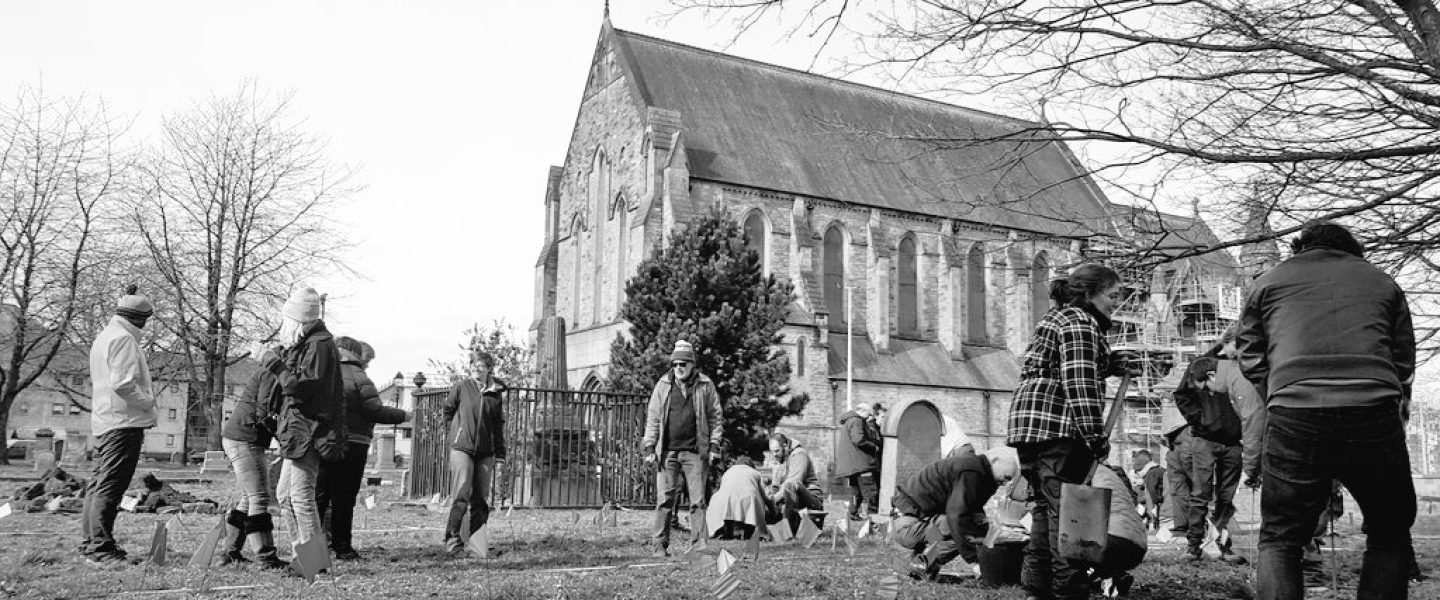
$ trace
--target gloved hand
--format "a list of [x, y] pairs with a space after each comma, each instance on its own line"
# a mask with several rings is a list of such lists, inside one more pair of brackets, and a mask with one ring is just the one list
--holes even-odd
[[1244, 485], [1252, 489], [1256, 489], [1260, 488], [1261, 484], [1261, 478], [1257, 475], [1247, 475], [1244, 481]]
[[1096, 461], [1103, 463], [1108, 459], [1110, 452], [1110, 443], [1108, 438], [1101, 438], [1090, 441], [1089, 446]]
[[715, 464], [719, 463], [722, 457], [722, 453], [715, 451], [711, 451], [709, 454], [709, 461], [711, 464]]
[[1105, 375], [1118, 377], [1128, 374], [1132, 376], [1138, 376], [1142, 366], [1138, 359], [1139, 357], [1136, 352], [1129, 350], [1118, 350], [1110, 353], [1108, 360], [1108, 368]]

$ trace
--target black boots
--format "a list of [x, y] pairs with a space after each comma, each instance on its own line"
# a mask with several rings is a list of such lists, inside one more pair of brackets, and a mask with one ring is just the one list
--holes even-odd
[[237, 510], [232, 510], [227, 514], [225, 535], [220, 544], [220, 562], [221, 566], [236, 563], [250, 563], [248, 559], [244, 557], [242, 552], [246, 539], [246, 514]]
[[288, 567], [289, 563], [278, 558], [273, 536], [273, 523], [270, 513], [246, 516], [244, 523], [249, 540], [256, 553], [256, 560], [264, 569], [284, 569]]

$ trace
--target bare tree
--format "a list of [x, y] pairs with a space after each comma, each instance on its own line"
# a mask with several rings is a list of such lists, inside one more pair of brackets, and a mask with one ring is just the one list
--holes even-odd
[[[1034, 125], [1019, 124], [1000, 136], [917, 139], [938, 150], [1045, 136], [1076, 143], [1105, 157], [1088, 175], [1117, 184], [1109, 188], [1150, 202], [1159, 197], [1190, 204], [1237, 226], [1225, 242], [1181, 249], [1187, 256], [1293, 234], [1309, 218], [1337, 219], [1351, 227], [1370, 250], [1370, 256], [1411, 289], [1422, 337], [1433, 351], [1436, 331], [1433, 289], [1439, 281], [1440, 204], [1435, 201], [1440, 162], [1440, 17], [1432, 0], [1175, 0], [916, 0], [878, 3], [859, 0], [810, 0], [782, 3], [778, 0], [672, 0], [679, 7], [738, 11], [742, 26], [769, 12], [798, 21], [814, 35], [850, 37], [865, 48], [865, 58], [846, 67], [876, 72], [892, 84], [963, 103], [982, 98], [1007, 114], [1030, 114]], [[1266, 213], [1259, 228], [1253, 227], [1257, 207]]]
[[105, 217], [105, 207], [119, 203], [132, 155], [116, 146], [123, 129], [98, 108], [81, 99], [50, 99], [39, 89], [24, 89], [18, 95], [13, 105], [0, 107], [0, 464], [5, 464], [9, 413], [18, 394], [37, 383], [61, 354], [84, 356], [85, 341], [76, 337], [76, 321], [95, 304], [118, 297], [119, 288], [103, 290], [98, 285], [109, 256], [106, 246], [114, 224]]
[[252, 82], [230, 95], [214, 96], [162, 121], [160, 147], [148, 164], [144, 200], [135, 212], [135, 222], [166, 291], [159, 305], [170, 312], [156, 318], [185, 357], [195, 401], [206, 416], [206, 442], [210, 450], [219, 448], [227, 370], [244, 342], [267, 339], [274, 333], [276, 309], [296, 282], [322, 272], [347, 271], [342, 256], [348, 245], [329, 209], [352, 192], [350, 171], [327, 161], [325, 141], [305, 131], [288, 113], [290, 96], [271, 97], [257, 90]]

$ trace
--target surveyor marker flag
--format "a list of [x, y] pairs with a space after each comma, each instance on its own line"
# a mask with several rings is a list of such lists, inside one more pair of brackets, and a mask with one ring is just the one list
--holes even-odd
[[900, 582], [898, 576], [890, 575], [880, 579], [877, 591], [877, 596], [882, 600], [895, 600], [898, 596]]
[[478, 557], [483, 559], [488, 558], [489, 554], [488, 535], [486, 527], [483, 526], [471, 534], [466, 544], [467, 548]]
[[733, 571], [729, 571], [719, 576], [712, 585], [711, 590], [712, 594], [719, 600], [725, 600], [738, 589], [739, 581], [737, 574]]
[[769, 526], [772, 536], [777, 542], [785, 542], [794, 539], [794, 535], [787, 521], [782, 519], [780, 522]]
[[0, 518], [8, 517], [13, 512], [10, 503], [5, 504], [0, 506]]
[[716, 559], [716, 564], [718, 573], [723, 575], [732, 569], [732, 568], [737, 561], [736, 557], [727, 551], [728, 550], [721, 549]]
[[294, 545], [294, 557], [292, 562], [296, 564], [296, 570], [308, 581], [313, 582], [320, 571], [331, 566], [324, 535], [311, 535], [309, 539], [303, 543]]
[[121, 498], [120, 508], [128, 512], [133, 512], [138, 506], [140, 498], [136, 496], [127, 495]]
[[822, 532], [809, 518], [802, 516], [798, 532], [796, 534], [797, 540], [806, 548], [811, 548], [818, 540]]
[[374, 510], [378, 503], [376, 498], [373, 494], [365, 497], [365, 505], [368, 510]]
[[203, 537], [199, 547], [192, 557], [189, 563], [190, 567], [208, 568], [211, 565], [217, 545], [226, 527], [224, 518], [218, 520], [213, 528]]
[[166, 521], [156, 522], [156, 526], [152, 538], [152, 542], [149, 553], [149, 563], [162, 567], [165, 563], [165, 559], [167, 551], [167, 539], [168, 535]]

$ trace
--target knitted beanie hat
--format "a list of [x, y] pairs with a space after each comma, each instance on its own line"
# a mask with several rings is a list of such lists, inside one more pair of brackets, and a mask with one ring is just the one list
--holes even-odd
[[285, 316], [303, 323], [313, 322], [319, 319], [321, 302], [320, 296], [312, 287], [303, 287], [295, 290], [285, 304], [283, 310]]
[[116, 314], [129, 319], [142, 319], [150, 317], [153, 313], [153, 306], [146, 296], [137, 294], [137, 286], [132, 284], [126, 288], [125, 293], [117, 303]]
[[680, 361], [695, 362], [695, 356], [692, 344], [684, 340], [678, 340], [675, 344], [671, 359], [672, 362]]

